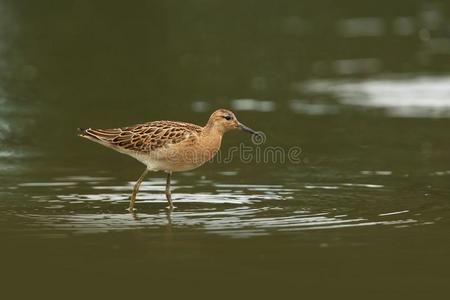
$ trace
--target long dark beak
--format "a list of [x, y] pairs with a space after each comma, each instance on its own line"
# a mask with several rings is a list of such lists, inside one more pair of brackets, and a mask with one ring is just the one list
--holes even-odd
[[260, 136], [260, 134], [254, 130], [250, 128], [239, 122], [237, 126], [238, 129], [239, 127], [239, 129], [250, 133], [255, 135]]

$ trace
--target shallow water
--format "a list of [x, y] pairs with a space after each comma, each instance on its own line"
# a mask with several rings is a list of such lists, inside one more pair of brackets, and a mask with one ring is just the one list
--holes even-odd
[[[235, 28], [229, 19], [213, 22], [210, 15], [218, 8], [200, 1], [187, 8], [183, 4], [140, 3], [124, 12], [122, 7], [79, 2], [75, 5], [48, 3], [20, 5], [6, 0], [0, 4], [0, 143], [0, 236], [4, 293], [22, 297], [111, 297], [200, 297], [202, 293], [214, 298], [248, 297], [367, 298], [437, 298], [447, 294], [450, 262], [450, 140], [447, 133], [450, 126], [450, 72], [441, 61], [448, 38], [426, 22], [429, 14], [446, 21], [444, 6], [418, 6], [394, 19], [395, 46], [383, 29], [390, 23], [381, 10], [378, 18], [355, 18], [350, 9], [343, 18], [330, 17], [336, 24], [334, 42], [360, 53], [349, 58], [347, 50], [337, 47], [317, 58], [328, 42], [309, 41], [310, 36], [323, 37], [312, 24], [324, 24], [320, 17], [298, 16], [288, 9], [277, 11], [260, 3], [265, 22], [256, 22], [251, 15], [243, 14], [236, 19], [252, 28], [262, 36], [252, 36]], [[174, 212], [165, 210], [164, 173], [150, 173], [138, 194], [136, 214], [125, 213], [131, 189], [143, 168], [137, 161], [75, 136], [77, 126], [112, 127], [159, 119], [171, 119], [203, 124], [213, 109], [220, 107], [232, 108], [241, 122], [266, 134], [263, 144], [240, 132], [226, 134], [219, 158], [198, 169], [173, 175]], [[361, 45], [376, 37], [391, 50], [376, 57]], [[218, 36], [233, 41], [240, 51], [222, 47]], [[312, 16], [324, 11], [311, 1]], [[411, 47], [417, 30], [422, 44]], [[299, 57], [283, 49], [304, 49]], [[284, 40], [266, 36], [267, 32], [278, 33]], [[397, 56], [406, 58], [401, 68], [397, 63]], [[177, 9], [188, 12], [183, 19]], [[233, 8], [245, 12], [245, 5]], [[362, 42], [352, 46], [349, 39]], [[360, 60], [361, 52], [370, 58]], [[280, 149], [280, 156], [269, 150]], [[235, 9], [223, 14], [235, 15]]]
[[[117, 181], [107, 177], [80, 176], [76, 177], [57, 178], [50, 182], [34, 182], [20, 183], [12, 190], [19, 191], [18, 197], [25, 192], [30, 195], [26, 206], [30, 211], [24, 211], [18, 208], [13, 214], [20, 220], [38, 226], [45, 231], [56, 229], [62, 237], [72, 234], [95, 233], [157, 228], [161, 226], [195, 228], [209, 234], [215, 234], [234, 238], [267, 235], [277, 232], [298, 232], [306, 230], [333, 229], [352, 227], [384, 225], [398, 227], [431, 225], [440, 220], [419, 208], [385, 203], [393, 191], [377, 180], [378, 184], [340, 182], [295, 184], [278, 185], [258, 184], [217, 184], [207, 180], [200, 180], [194, 185], [182, 185], [180, 181], [175, 181], [175, 202], [179, 208], [172, 212], [165, 210], [166, 201], [163, 194], [166, 182], [162, 180], [153, 180], [145, 182], [140, 189], [139, 198], [139, 212], [132, 214], [122, 213], [127, 205], [132, 182], [124, 182], [117, 186]], [[333, 200], [334, 205], [330, 205], [328, 198], [335, 197], [336, 193], [342, 196], [342, 200], [350, 204], [354, 200], [357, 207], [366, 198], [381, 200], [366, 209], [362, 208], [355, 213], [354, 208], [338, 205], [339, 198]], [[309, 200], [315, 198], [313, 206], [305, 205]]]

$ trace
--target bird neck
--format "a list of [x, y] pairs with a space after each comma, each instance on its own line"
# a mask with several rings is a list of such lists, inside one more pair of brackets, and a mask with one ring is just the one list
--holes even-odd
[[222, 138], [223, 134], [225, 133], [223, 129], [213, 125], [212, 126], [206, 125], [207, 126], [203, 127], [203, 135], [208, 137], [211, 138], [215, 137]]
[[214, 136], [222, 138], [222, 137], [225, 132], [224, 128], [221, 126], [217, 126], [214, 121], [210, 119], [207, 124], [203, 127], [203, 133], [208, 136]]
[[202, 133], [200, 137], [201, 143], [204, 150], [208, 151], [208, 155], [209, 155], [211, 159], [217, 152], [220, 149], [223, 132], [218, 126], [214, 126], [213, 124], [208, 123], [203, 129]]

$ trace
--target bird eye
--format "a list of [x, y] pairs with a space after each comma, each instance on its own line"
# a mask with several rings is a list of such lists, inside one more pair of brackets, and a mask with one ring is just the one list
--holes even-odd
[[228, 115], [223, 117], [225, 118], [225, 119], [229, 121], [230, 119], [231, 121], [232, 117]]

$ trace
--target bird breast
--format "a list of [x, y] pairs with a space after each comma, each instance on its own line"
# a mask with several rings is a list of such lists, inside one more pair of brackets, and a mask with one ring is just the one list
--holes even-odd
[[149, 170], [158, 171], [160, 170], [178, 172], [192, 170], [202, 165], [213, 158], [216, 155], [220, 148], [221, 142], [221, 136], [210, 136], [194, 135], [177, 144], [172, 144], [153, 152], [149, 155], [137, 157], [136, 158], [145, 164]]

